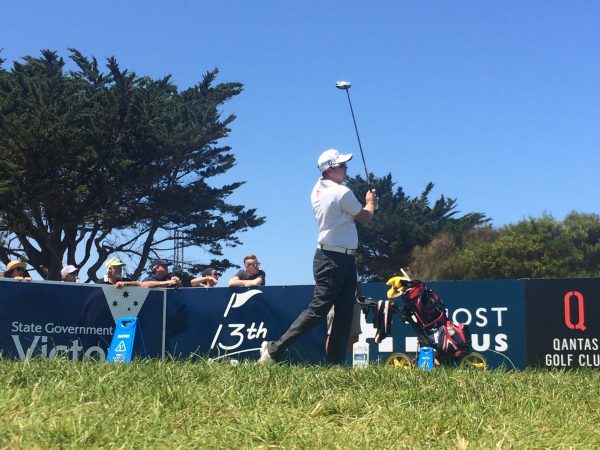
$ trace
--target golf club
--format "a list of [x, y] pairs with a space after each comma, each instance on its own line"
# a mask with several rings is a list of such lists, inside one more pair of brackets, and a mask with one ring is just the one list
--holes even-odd
[[371, 186], [369, 178], [369, 174], [366, 163], [356, 122], [352, 104], [350, 99], [349, 90], [352, 84], [348, 81], [337, 81], [335, 87], [346, 92], [350, 108], [355, 130], [358, 142], [363, 164], [365, 171], [367, 185], [369, 190], [371, 190]]

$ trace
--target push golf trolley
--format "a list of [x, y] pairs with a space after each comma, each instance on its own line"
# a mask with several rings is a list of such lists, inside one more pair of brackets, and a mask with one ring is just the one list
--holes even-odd
[[373, 313], [373, 325], [376, 329], [375, 341], [379, 344], [391, 331], [393, 314], [399, 316], [403, 321], [411, 326], [417, 336], [418, 344], [416, 355], [412, 357], [403, 353], [394, 353], [385, 360], [385, 366], [400, 368], [412, 368], [416, 366], [420, 347], [429, 347], [433, 349], [435, 365], [455, 366], [479, 369], [487, 369], [487, 360], [483, 355], [471, 351], [471, 342], [469, 329], [467, 325], [454, 323], [448, 319], [446, 312], [446, 306], [435, 292], [427, 287], [424, 282], [417, 280], [411, 280], [403, 270], [404, 276], [397, 276], [390, 279], [385, 283], [391, 287], [387, 293], [388, 300], [376, 300], [362, 296], [357, 297], [356, 301], [362, 308], [364, 314]]

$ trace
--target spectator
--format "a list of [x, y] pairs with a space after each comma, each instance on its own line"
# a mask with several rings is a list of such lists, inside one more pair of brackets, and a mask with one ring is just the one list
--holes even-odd
[[202, 271], [202, 276], [195, 278], [191, 280], [191, 287], [214, 287], [218, 282], [220, 274], [214, 268], [210, 267]]
[[125, 265], [121, 260], [115, 257], [109, 260], [104, 264], [107, 269], [107, 273], [102, 280], [97, 282], [97, 284], [108, 284], [112, 285], [117, 288], [122, 288], [126, 286], [140, 286], [140, 283], [129, 278], [123, 275], [123, 268]]
[[165, 260], [156, 259], [151, 262], [151, 274], [142, 281], [141, 286], [150, 288], [163, 287], [167, 288], [172, 287], [181, 287], [182, 285], [181, 280], [176, 276], [170, 274], [168, 268], [172, 263]]
[[239, 270], [236, 275], [229, 280], [228, 285], [230, 287], [247, 287], [265, 285], [266, 281], [266, 277], [265, 272], [259, 269], [260, 264], [255, 255], [249, 255], [244, 258], [244, 269]]
[[61, 277], [63, 282], [70, 282], [77, 283], [79, 279], [78, 275], [79, 271], [79, 269], [73, 265], [68, 265], [64, 267], [63, 267], [61, 271]]
[[7, 269], [4, 273], [4, 278], [10, 278], [18, 280], [31, 281], [32, 279], [28, 274], [26, 268], [27, 264], [25, 261], [17, 260], [13, 260], [8, 263]]

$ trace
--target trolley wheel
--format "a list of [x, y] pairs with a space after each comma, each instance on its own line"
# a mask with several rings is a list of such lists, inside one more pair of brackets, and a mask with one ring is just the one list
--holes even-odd
[[479, 353], [475, 352], [471, 352], [463, 357], [459, 365], [464, 368], [471, 368], [481, 370], [486, 370], [488, 366], [487, 361], [485, 357]]
[[385, 361], [385, 366], [387, 367], [405, 369], [410, 369], [414, 367], [414, 361], [410, 357], [405, 354], [401, 353], [394, 353], [388, 357]]

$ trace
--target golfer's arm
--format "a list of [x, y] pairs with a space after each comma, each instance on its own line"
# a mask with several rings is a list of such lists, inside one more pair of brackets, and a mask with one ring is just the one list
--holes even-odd
[[363, 209], [356, 215], [354, 217], [355, 220], [364, 225], [368, 224], [371, 220], [373, 217], [375, 209], [375, 203], [369, 202], [367, 202], [367, 203]]

